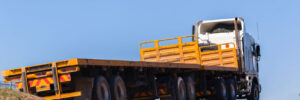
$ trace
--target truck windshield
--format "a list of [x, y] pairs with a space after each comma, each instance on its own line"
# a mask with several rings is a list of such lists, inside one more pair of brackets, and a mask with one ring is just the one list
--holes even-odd
[[[235, 32], [234, 20], [227, 20], [225, 21], [209, 21], [201, 23], [200, 28], [200, 32], [198, 33], [198, 37], [199, 45], [211, 45], [227, 43], [232, 43], [236, 44], [235, 36]], [[237, 23], [238, 32], [241, 33], [243, 29], [242, 30], [241, 20], [238, 20]]]
[[[223, 22], [212, 22], [202, 23], [200, 27], [200, 34], [211, 33], [218, 33], [233, 32], [234, 30], [234, 25], [233, 21], [225, 21]], [[241, 30], [241, 24], [238, 20], [238, 30]]]
[[[211, 27], [213, 28], [207, 31], [210, 33], [217, 33], [230, 32], [234, 31], [234, 24], [232, 23], [227, 24], [229, 23], [219, 23], [217, 24], [213, 27]], [[241, 30], [241, 28], [239, 24], [238, 26], [238, 30]]]

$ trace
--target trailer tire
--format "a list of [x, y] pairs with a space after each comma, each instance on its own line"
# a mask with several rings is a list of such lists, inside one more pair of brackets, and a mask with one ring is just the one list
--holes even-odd
[[252, 87], [250, 95], [247, 96], [247, 100], [259, 100], [260, 95], [259, 94], [259, 85], [258, 87], [257, 83], [253, 82], [252, 85]]
[[95, 94], [97, 94], [93, 97], [96, 97], [93, 99], [98, 100], [111, 100], [111, 97], [110, 88], [106, 79], [104, 79], [106, 78], [102, 76], [98, 76], [97, 78], [96, 76], [95, 87]]
[[173, 96], [175, 99], [176, 100], [186, 100], [186, 90], [184, 80], [183, 81], [182, 77], [178, 77], [174, 79], [172, 83], [173, 89], [174, 89], [173, 92], [172, 98]]
[[116, 76], [112, 77], [110, 82], [111, 86], [112, 100], [125, 100], [127, 99], [127, 95], [126, 88], [125, 84], [123, 80], [120, 76]]
[[195, 92], [195, 84], [193, 79], [191, 78], [193, 77], [186, 77], [184, 78], [186, 90], [187, 100], [195, 100], [196, 99]]
[[216, 99], [214, 100], [227, 100], [227, 92], [225, 83], [224, 79], [220, 78], [222, 79], [217, 79], [216, 84], [216, 92], [215, 97]]
[[226, 82], [226, 86], [227, 92], [228, 100], [236, 100], [236, 85], [234, 80], [232, 79], [228, 79]]

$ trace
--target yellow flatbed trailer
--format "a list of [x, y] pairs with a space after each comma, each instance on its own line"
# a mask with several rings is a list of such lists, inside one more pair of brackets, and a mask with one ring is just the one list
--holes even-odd
[[[173, 69], [177, 69], [188, 72], [195, 71], [199, 71], [203, 70], [208, 71], [236, 72], [238, 71], [236, 58], [235, 53], [235, 48], [221, 50], [217, 50], [206, 52], [196, 52], [199, 47], [195, 46], [196, 41], [193, 42], [182, 43], [171, 45], [159, 47], [159, 46], [152, 48], [141, 49], [142, 61], [129, 61], [113, 60], [91, 59], [73, 59], [60, 61], [37, 65], [24, 67], [3, 71], [2, 70], [1, 74], [5, 82], [15, 82], [16, 88], [24, 92], [28, 92], [42, 96], [46, 99], [58, 99], [78, 97], [82, 96], [82, 91], [75, 89], [65, 90], [63, 85], [76, 84], [73, 80], [79, 76], [74, 73], [80, 73], [81, 69], [84, 69], [90, 71], [89, 73], [93, 73], [93, 70], [100, 70], [105, 71], [109, 69], [118, 70], [115, 72], [121, 72], [126, 73], [127, 70], [135, 70], [139, 72], [144, 69], [154, 69], [158, 70], [157, 74], [165, 72], [167, 70]], [[223, 59], [220, 55], [222, 52], [229, 53], [226, 57], [234, 60], [226, 64], [231, 64], [231, 66], [222, 66], [226, 63], [219, 62]], [[161, 49], [168, 51], [167, 53], [163, 52], [158, 56], [156, 52]], [[176, 58], [176, 54], [182, 55], [181, 59]], [[195, 52], [202, 55], [192, 56]], [[185, 59], [184, 55], [189, 55], [189, 59]], [[203, 65], [199, 64], [198, 60], [205, 64]], [[180, 37], [176, 38], [171, 39], [179, 39], [187, 37]], [[146, 61], [150, 59], [156, 59], [153, 61]], [[161, 59], [166, 59], [162, 61], [154, 61]], [[170, 62], [170, 60], [178, 61], [180, 62]], [[177, 49], [180, 48], [183, 50], [175, 50], [173, 49]], [[211, 64], [207, 61], [215, 62]], [[141, 44], [149, 43], [150, 42], [145, 42]], [[159, 42], [158, 40], [153, 42]], [[185, 61], [191, 61], [189, 62], [183, 62]], [[174, 50], [167, 50], [172, 49]], [[208, 59], [211, 58], [212, 60]]]
[[[1, 76], [4, 77], [4, 81], [7, 82], [14, 81], [15, 78], [10, 77], [15, 76], [22, 75], [22, 71], [29, 75], [25, 75], [29, 78], [33, 78], [32, 77], [36, 78], [40, 75], [36, 74], [28, 74], [31, 73], [50, 70], [54, 67], [58, 69], [58, 74], [65, 73], [70, 73], [80, 71], [80, 67], [84, 67], [91, 66], [101, 67], [105, 68], [109, 66], [110, 67], [115, 67], [120, 68], [125, 67], [152, 68], [150, 67], [161, 68], [184, 68], [191, 69], [202, 70], [227, 71], [237, 71], [237, 68], [228, 67], [216, 66], [202, 66], [198, 64], [192, 64], [178, 63], [158, 62], [135, 61], [131, 61], [113, 60], [93, 59], [92, 59], [85, 59], [75, 58], [77, 59], [72, 59], [54, 62], [43, 64], [31, 66], [28, 66], [20, 68], [12, 69], [4, 71], [1, 72]], [[51, 72], [47, 73], [46, 71], [45, 76], [50, 76]], [[42, 73], [38, 73], [42, 75], [43, 77]], [[18, 78], [21, 79], [21, 77]]]
[[[190, 64], [176, 63], [156, 62], [134, 61], [109, 60], [93, 59], [69, 59], [71, 60], [66, 60], [49, 63], [19, 68], [3, 71], [1, 73], [2, 77], [4, 77], [4, 82], [12, 82], [19, 81], [15, 83], [17, 89], [19, 89], [24, 92], [30, 92], [30, 88], [36, 88], [35, 91], [40, 92], [46, 91], [55, 90], [50, 88], [50, 84], [51, 85], [57, 84], [57, 89], [55, 95], [44, 96], [45, 99], [58, 99], [74, 97], [81, 96], [81, 91], [67, 92], [63, 93], [60, 84], [71, 81], [71, 79], [77, 77], [72, 77], [71, 73], [79, 72], [81, 67], [85, 68], [92, 67], [98, 67], [105, 70], [109, 67], [119, 68], [123, 70], [127, 68], [141, 68], [150, 68], [173, 69], [200, 70], [223, 71], [229, 71], [233, 72], [237, 71], [237, 68], [228, 67], [214, 66], [202, 66], [198, 64]], [[60, 79], [56, 81], [52, 79]], [[52, 78], [56, 76], [58, 78]], [[28, 84], [22, 84], [26, 82]], [[26, 86], [28, 88], [22, 88]]]

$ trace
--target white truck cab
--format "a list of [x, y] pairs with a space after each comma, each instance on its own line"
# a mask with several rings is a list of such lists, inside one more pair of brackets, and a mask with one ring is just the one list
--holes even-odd
[[[196, 22], [193, 28], [193, 35], [197, 35], [199, 44], [199, 46], [216, 45], [220, 44], [233, 43], [228, 47], [231, 48], [234, 46], [236, 47], [237, 51], [239, 66], [239, 71], [241, 75], [240, 79], [239, 77], [239, 82], [243, 83], [245, 84], [239, 84], [242, 86], [238, 86], [238, 89], [241, 95], [246, 93], [251, 94], [251, 90], [253, 87], [252, 83], [254, 83], [259, 86], [259, 90], [260, 90], [258, 74], [258, 63], [260, 56], [260, 47], [258, 43], [256, 43], [253, 37], [245, 31], [245, 26], [244, 19], [240, 17], [236, 17], [238, 18], [221, 19], [213, 20], [203, 20], [205, 21], [199, 20], [201, 21]], [[242, 98], [244, 97], [239, 96]]]
[[[232, 43], [236, 44], [236, 40], [237, 38], [235, 32], [235, 26], [234, 24], [235, 18], [229, 18], [231, 19], [227, 19], [209, 20], [203, 21], [201, 20], [196, 23], [194, 31], [198, 37], [199, 44], [202, 45], [208, 45], [219, 44], [228, 43]], [[244, 35], [244, 22], [242, 18], [237, 18], [236, 23], [237, 21], [238, 36], [240, 41], [242, 38], [243, 33]]]

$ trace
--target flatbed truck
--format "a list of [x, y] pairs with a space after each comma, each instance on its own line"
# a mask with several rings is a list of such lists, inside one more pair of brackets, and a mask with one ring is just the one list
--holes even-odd
[[245, 32], [244, 21], [241, 17], [216, 20], [198, 21], [193, 27], [193, 35], [166, 39], [143, 42], [140, 45], [140, 61], [105, 60], [99, 59], [82, 59], [78, 58], [19, 68], [2, 71], [1, 74], [5, 82], [14, 82], [17, 90], [33, 94], [50, 100], [55, 99], [78, 100], [197, 100], [201, 99], [224, 100], [234, 100], [238, 98], [246, 98], [249, 100], [259, 100], [259, 94], [261, 90], [258, 74], [258, 63], [260, 56], [260, 47], [249, 34]]

